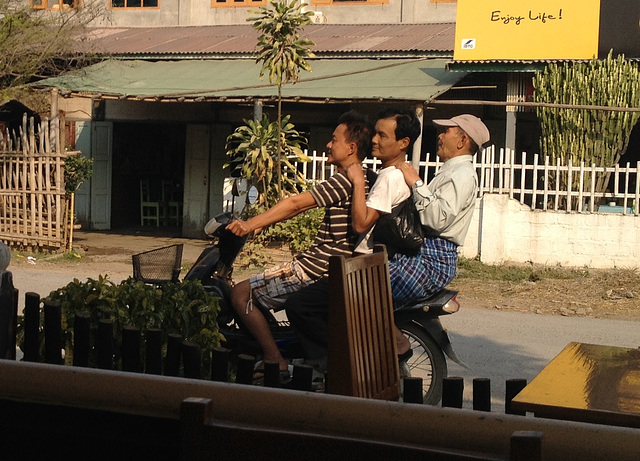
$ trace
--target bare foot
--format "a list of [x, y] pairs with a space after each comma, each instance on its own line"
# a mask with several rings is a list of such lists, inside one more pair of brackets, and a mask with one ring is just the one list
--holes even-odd
[[397, 351], [398, 355], [400, 356], [407, 353], [410, 349], [410, 342], [408, 338], [404, 336], [400, 330], [394, 325], [394, 337], [396, 341]]

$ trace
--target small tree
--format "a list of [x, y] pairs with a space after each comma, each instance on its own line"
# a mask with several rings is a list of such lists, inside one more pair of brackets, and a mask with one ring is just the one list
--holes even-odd
[[0, 89], [4, 94], [5, 100], [13, 97], [12, 91], [35, 79], [54, 76], [82, 64], [85, 59], [84, 53], [77, 52], [77, 40], [90, 22], [96, 18], [107, 13], [103, 2], [93, 1], [84, 2], [80, 7], [61, 11], [48, 11], [33, 9], [29, 3], [22, 0], [0, 0], [0, 74]]
[[[588, 165], [594, 164], [599, 167], [611, 167], [616, 165], [627, 149], [631, 131], [640, 116], [639, 112], [628, 112], [582, 109], [537, 107], [537, 114], [541, 125], [542, 135], [540, 143], [542, 153], [555, 161], [559, 159], [562, 164], [568, 164], [569, 160], [576, 166], [583, 162]], [[625, 60], [623, 55], [614, 58], [611, 51], [605, 60], [594, 59], [588, 62], [553, 64], [548, 65], [543, 72], [537, 73], [533, 80], [534, 91], [533, 98], [535, 102], [555, 103], [571, 105], [592, 105], [616, 107], [640, 107], [640, 72], [636, 64]], [[609, 181], [609, 174], [596, 173], [596, 189], [599, 193], [605, 190]], [[555, 178], [566, 187], [567, 177]]]
[[92, 176], [93, 159], [81, 156], [78, 152], [78, 154], [68, 156], [65, 161], [65, 169], [64, 173], [65, 177], [65, 190], [68, 197], [69, 197], [86, 181]]
[[69, 218], [68, 222], [69, 228], [68, 250], [72, 252], [73, 246], [73, 232], [75, 220], [74, 210], [75, 208], [75, 191], [86, 181], [93, 175], [93, 159], [81, 156], [78, 152], [78, 154], [68, 156], [65, 160], [64, 176], [65, 178], [65, 189], [68, 206]]
[[[251, 185], [255, 185], [258, 191], [257, 205], [270, 207], [279, 201], [283, 195], [298, 192], [298, 188], [306, 186], [305, 178], [299, 174], [291, 161], [290, 157], [295, 161], [309, 161], [308, 157], [304, 154], [303, 149], [307, 142], [306, 138], [299, 133], [289, 121], [289, 116], [284, 117], [279, 127], [265, 115], [261, 121], [244, 120], [246, 125], [237, 128], [227, 139], [226, 147], [227, 155], [232, 158], [225, 166], [233, 176], [244, 176]], [[287, 167], [283, 180], [283, 189], [275, 191], [272, 186], [277, 163]], [[285, 154], [281, 159], [278, 155], [282, 150]]]
[[253, 27], [261, 34], [258, 40], [256, 61], [262, 63], [260, 78], [268, 73], [270, 83], [276, 83], [278, 92], [277, 103], [277, 160], [275, 164], [277, 192], [281, 198], [283, 194], [282, 161], [282, 149], [280, 129], [283, 125], [282, 118], [282, 84], [298, 82], [300, 70], [311, 71], [311, 67], [306, 60], [315, 55], [307, 48], [316, 44], [310, 40], [300, 39], [299, 35], [301, 26], [311, 23], [311, 12], [302, 13], [301, 9], [307, 4], [296, 4], [298, 0], [293, 0], [289, 3], [285, 0], [271, 2], [268, 7], [262, 7], [257, 11], [252, 11], [257, 17], [248, 18], [248, 21], [253, 21]]

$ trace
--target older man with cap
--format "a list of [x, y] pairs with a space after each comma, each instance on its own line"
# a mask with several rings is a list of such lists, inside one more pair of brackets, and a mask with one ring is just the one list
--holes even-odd
[[[405, 163], [399, 166], [411, 191], [427, 234], [418, 256], [395, 255], [390, 262], [389, 268], [395, 308], [435, 292], [449, 284], [455, 275], [458, 257], [457, 249], [464, 241], [472, 218], [478, 186], [477, 176], [472, 162], [474, 156], [490, 139], [489, 131], [484, 123], [476, 116], [466, 114], [447, 119], [433, 120], [433, 124], [440, 128], [437, 155], [444, 163], [430, 183], [425, 185], [411, 164]], [[395, 327], [394, 333], [401, 360], [410, 357], [412, 353], [408, 339]]]
[[436, 291], [449, 283], [455, 275], [458, 255], [456, 248], [464, 242], [472, 218], [477, 192], [478, 182], [476, 173], [472, 163], [474, 154], [480, 150], [490, 139], [489, 131], [484, 123], [478, 117], [468, 114], [464, 114], [448, 119], [433, 120], [433, 124], [442, 129], [438, 137], [438, 156], [444, 163], [436, 175], [428, 184], [424, 184], [417, 172], [409, 163], [404, 163], [400, 168], [407, 184], [411, 187], [413, 196], [423, 224], [429, 233], [417, 258], [399, 256], [390, 267], [391, 277], [394, 282], [394, 299], [401, 301], [414, 299]]

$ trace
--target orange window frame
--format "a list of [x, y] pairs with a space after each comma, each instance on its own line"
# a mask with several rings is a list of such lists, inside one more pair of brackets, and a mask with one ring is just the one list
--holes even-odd
[[216, 0], [211, 0], [211, 8], [247, 8], [263, 6], [267, 6], [267, 0], [224, 0], [220, 1]]
[[314, 5], [342, 5], [342, 4], [355, 6], [356, 5], [386, 4], [388, 4], [390, 0], [312, 0], [311, 4]]
[[80, 0], [72, 0], [71, 4], [64, 0], [31, 0], [31, 6], [33, 9], [52, 10], [70, 10], [78, 8], [80, 4]]
[[144, 6], [145, 0], [135, 0], [141, 3], [139, 4], [141, 5], [131, 6], [128, 5], [129, 0], [121, 0], [124, 5], [114, 5], [114, 0], [109, 0], [109, 8], [117, 10], [127, 10], [142, 9], [146, 10], [155, 9], [160, 9], [160, 0], [153, 0], [155, 3], [155, 5], [149, 6]]

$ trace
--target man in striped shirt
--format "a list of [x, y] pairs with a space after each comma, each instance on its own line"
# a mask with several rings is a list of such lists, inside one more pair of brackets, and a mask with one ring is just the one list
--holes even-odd
[[[235, 285], [232, 291], [232, 304], [240, 319], [256, 338], [263, 350], [263, 361], [278, 362], [283, 374], [288, 370], [288, 364], [281, 354], [270, 331], [268, 323], [260, 309], [281, 309], [289, 295], [327, 275], [330, 256], [339, 255], [352, 256], [357, 236], [351, 226], [351, 199], [353, 187], [345, 172], [350, 165], [359, 164], [371, 151], [373, 127], [366, 117], [353, 111], [342, 114], [327, 146], [328, 163], [338, 167], [338, 173], [306, 192], [286, 198], [265, 212], [246, 221], [236, 220], [226, 228], [237, 235], [243, 236], [272, 224], [291, 218], [307, 210], [318, 207], [325, 207], [325, 216], [312, 246], [288, 262], [267, 270]], [[262, 374], [262, 370], [257, 370], [257, 375]]]

